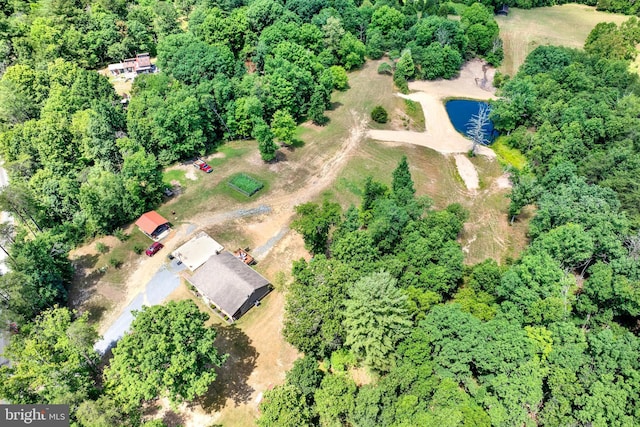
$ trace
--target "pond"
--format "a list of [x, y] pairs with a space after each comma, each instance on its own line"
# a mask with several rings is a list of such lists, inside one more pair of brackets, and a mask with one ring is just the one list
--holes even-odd
[[[471, 100], [448, 100], [445, 105], [446, 110], [451, 122], [456, 130], [466, 136], [469, 129], [468, 124], [473, 115], [478, 115], [480, 106], [489, 106], [486, 102]], [[497, 130], [494, 129], [493, 122], [489, 120], [487, 124], [482, 128], [489, 142], [493, 142], [499, 134]]]

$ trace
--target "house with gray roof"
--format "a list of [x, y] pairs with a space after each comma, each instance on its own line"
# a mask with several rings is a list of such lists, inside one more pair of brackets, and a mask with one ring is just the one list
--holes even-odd
[[213, 307], [214, 311], [230, 322], [236, 321], [270, 292], [271, 286], [268, 280], [231, 253], [224, 251], [210, 256], [207, 261], [196, 269], [193, 275], [187, 278], [206, 302]]

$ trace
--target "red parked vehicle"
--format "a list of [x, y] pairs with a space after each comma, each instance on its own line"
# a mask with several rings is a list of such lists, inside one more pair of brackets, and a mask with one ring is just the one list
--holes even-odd
[[198, 168], [202, 171], [206, 172], [207, 173], [211, 173], [213, 170], [213, 168], [207, 164], [204, 160], [200, 159], [198, 159], [193, 162], [194, 167]]
[[145, 252], [147, 256], [151, 257], [164, 247], [162, 243], [158, 242], [154, 242]]

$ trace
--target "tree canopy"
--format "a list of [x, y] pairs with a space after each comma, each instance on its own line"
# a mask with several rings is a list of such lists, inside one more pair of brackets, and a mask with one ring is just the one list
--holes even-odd
[[210, 327], [205, 327], [204, 322], [210, 318], [208, 314], [201, 312], [192, 300], [177, 302], [170, 302], [163, 306], [144, 307], [141, 312], [134, 312], [135, 318], [128, 334], [121, 339], [113, 350], [113, 358], [104, 372], [106, 391], [114, 400], [128, 409], [139, 407], [141, 401], [147, 401], [160, 396], [167, 396], [174, 402], [191, 400], [205, 392], [216, 377], [214, 367], [222, 364], [226, 360], [226, 355], [219, 355], [214, 346], [216, 332]]

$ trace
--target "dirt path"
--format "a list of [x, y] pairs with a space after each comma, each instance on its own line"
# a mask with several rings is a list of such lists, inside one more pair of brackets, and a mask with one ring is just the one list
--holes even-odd
[[[339, 150], [330, 158], [317, 157], [306, 167], [317, 172], [305, 178], [299, 189], [293, 192], [288, 192], [284, 189], [274, 191], [269, 195], [268, 206], [258, 202], [246, 206], [244, 210], [258, 209], [262, 206], [268, 207], [270, 211], [268, 215], [261, 216], [258, 220], [245, 225], [245, 230], [258, 238], [257, 240], [265, 243], [255, 255], [258, 260], [265, 257], [277, 242], [284, 237], [288, 230], [288, 226], [294, 213], [295, 206], [312, 200], [331, 185], [365, 136], [366, 132], [367, 120], [359, 115], [354, 111], [350, 111], [351, 123], [349, 136], [342, 141]], [[221, 213], [213, 215], [209, 212], [195, 217], [191, 222], [197, 229], [203, 229], [226, 222], [234, 218], [233, 213]], [[269, 240], [279, 236], [277, 240]]]
[[[350, 110], [351, 122], [349, 136], [343, 139], [338, 150], [329, 158], [318, 156], [307, 167], [311, 170], [317, 171], [304, 179], [299, 190], [292, 192], [276, 189], [269, 198], [268, 205], [259, 202], [231, 212], [204, 213], [193, 219], [187, 227], [190, 233], [239, 219], [242, 223], [242, 232], [252, 236], [253, 240], [265, 243], [252, 251], [258, 260], [264, 259], [270, 277], [277, 271], [285, 271], [290, 268], [290, 261], [306, 255], [301, 237], [289, 231], [288, 227], [296, 205], [310, 201], [331, 185], [363, 140], [366, 133], [367, 120]], [[217, 405], [192, 406], [182, 405], [179, 409], [182, 425], [193, 427], [213, 424], [223, 419], [231, 425], [252, 425], [251, 419], [259, 417], [258, 406], [264, 391], [284, 381], [284, 374], [299, 355], [295, 349], [280, 338], [282, 334], [285, 299], [284, 293], [276, 290], [270, 294], [263, 308], [250, 312], [239, 322], [240, 336], [233, 339], [244, 342], [244, 346], [250, 349], [251, 356], [235, 360], [231, 349], [231, 364], [245, 363], [240, 360], [251, 360], [250, 369], [246, 369], [246, 379], [226, 378], [227, 375], [239, 374], [236, 366], [220, 373], [221, 383], [238, 383], [242, 393], [233, 390], [220, 392], [218, 396], [231, 396]], [[251, 318], [259, 315], [259, 322]]]
[[[453, 127], [445, 108], [445, 101], [450, 98], [466, 98], [482, 100], [487, 100], [495, 98], [495, 89], [491, 84], [495, 70], [486, 66], [481, 60], [471, 60], [461, 70], [459, 77], [452, 80], [422, 81], [411, 82], [408, 87], [415, 92], [407, 95], [397, 94], [403, 98], [413, 100], [421, 104], [425, 117], [425, 132], [381, 130], [369, 130], [368, 136], [375, 140], [407, 143], [424, 146], [445, 154], [468, 153], [472, 148], [472, 142], [463, 136]], [[462, 156], [455, 156], [456, 163], [459, 173], [469, 190], [474, 190], [478, 188], [478, 176], [473, 165], [468, 159], [462, 161]], [[495, 153], [488, 147], [481, 146], [477, 148], [477, 153], [491, 158], [495, 157]]]

